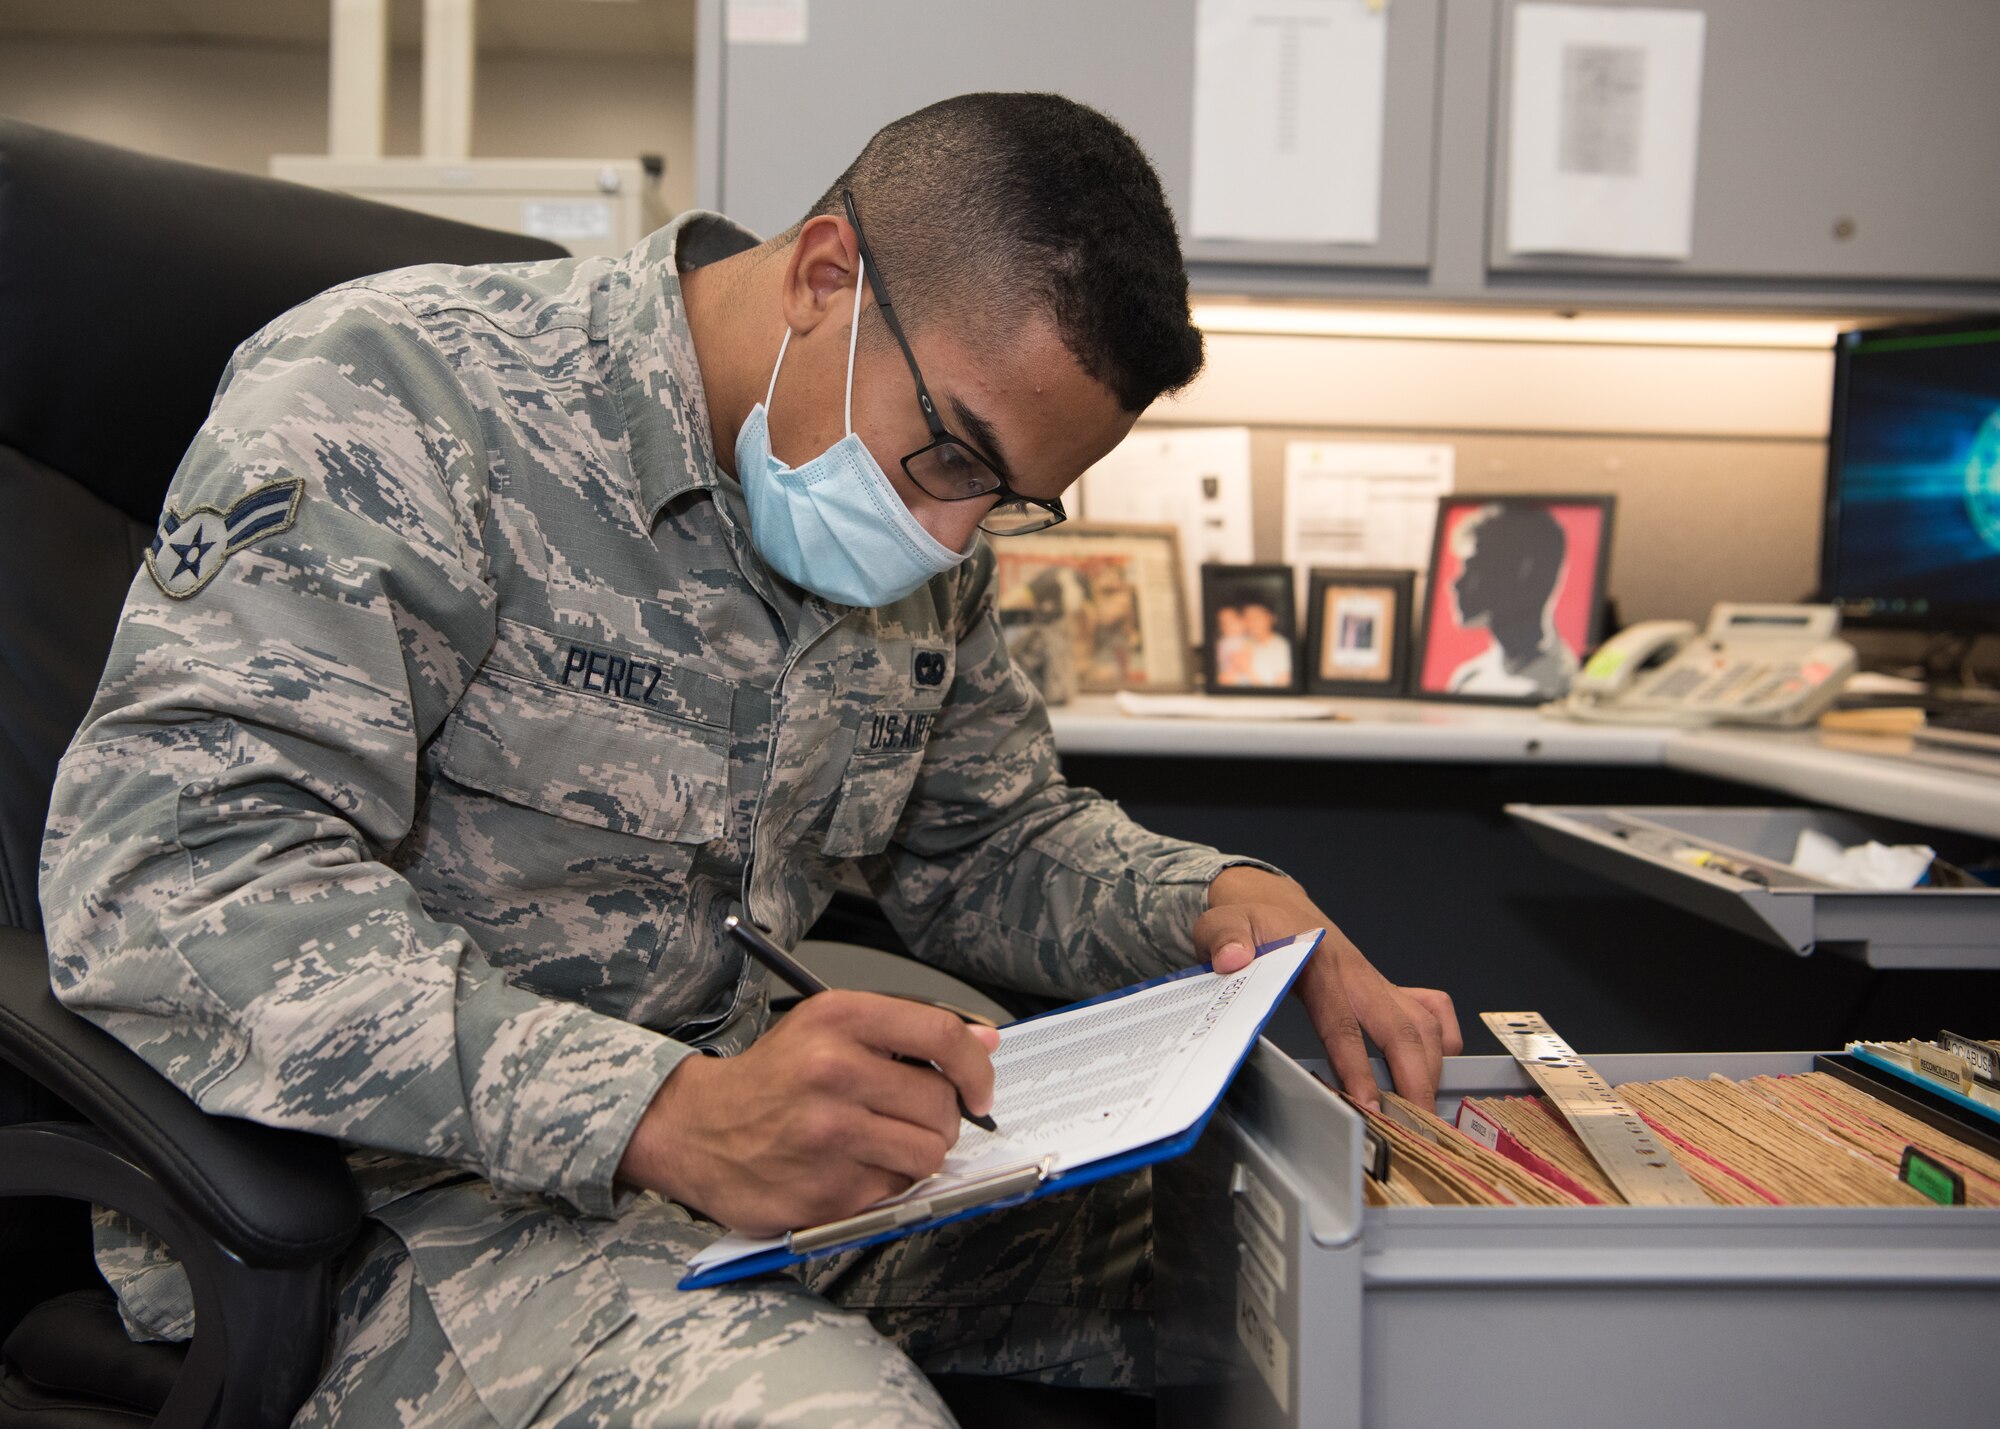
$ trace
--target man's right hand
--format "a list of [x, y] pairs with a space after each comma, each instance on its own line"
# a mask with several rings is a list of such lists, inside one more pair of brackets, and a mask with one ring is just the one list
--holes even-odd
[[[958, 1096], [974, 1114], [991, 1110], [997, 1033], [920, 1002], [877, 994], [835, 990], [807, 998], [742, 1054], [730, 1058], [687, 1057], [670, 1073], [641, 1119], [620, 1163], [619, 1180], [664, 1194], [729, 1227], [750, 1234], [771, 1234], [848, 1216], [938, 1170], [959, 1135]], [[944, 1072], [893, 1061], [894, 1053], [934, 1064]]]

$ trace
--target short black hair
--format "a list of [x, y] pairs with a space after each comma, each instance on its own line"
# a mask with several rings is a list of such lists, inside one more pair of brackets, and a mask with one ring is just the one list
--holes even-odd
[[806, 217], [843, 213], [841, 190], [851, 190], [871, 251], [881, 264], [907, 328], [945, 317], [976, 324], [1006, 310], [1012, 294], [1018, 307], [1038, 305], [1052, 317], [1069, 352], [1129, 412], [1143, 411], [1154, 399], [1188, 384], [1203, 366], [1203, 340], [1190, 318], [1186, 272], [1172, 215], [1153, 167], [1133, 138], [1110, 117], [1061, 95], [1038, 93], [973, 93], [932, 104], [880, 129]]

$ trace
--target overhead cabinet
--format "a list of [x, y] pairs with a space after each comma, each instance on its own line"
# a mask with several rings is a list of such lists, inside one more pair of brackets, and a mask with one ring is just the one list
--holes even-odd
[[[1184, 235], [1190, 231], [1196, 0], [811, 0], [804, 43], [715, 43], [725, 31], [726, 0], [711, 0], [716, 21], [700, 31], [714, 81], [698, 99], [704, 116], [715, 114], [712, 156], [702, 153], [704, 134], [696, 136], [705, 199], [762, 233], [780, 232], [796, 221], [882, 124], [937, 100], [979, 90], [1052, 90], [1100, 108], [1125, 126], [1153, 159]], [[1379, 238], [1372, 244], [1288, 244], [1194, 241], [1187, 250], [1195, 262], [1379, 270], [1406, 284], [1423, 283], [1430, 254], [1441, 0], [1396, 0], [1387, 11], [1387, 76]]]
[[1508, 252], [1514, 22], [1521, 3], [1510, 0], [1496, 91], [1488, 258], [1495, 288], [1537, 277], [1752, 280], [1783, 286], [1894, 283], [2000, 284], [2000, 185], [1993, 182], [2000, 141], [2000, 89], [1993, 72], [2000, 55], [2000, 6], [1985, 0], [1715, 0], [1707, 6], [1691, 255], [1683, 260], [1653, 261]]
[[797, 0], [798, 25], [729, 42], [730, 0], [699, 0], [696, 159], [700, 200], [770, 234], [796, 221], [881, 124], [940, 98], [978, 89], [1053, 89], [1106, 110], [1130, 130], [1155, 162], [1181, 228], [1196, 290], [1219, 293], [1604, 305], [1922, 310], [2000, 307], [2000, 185], [1991, 181], [2000, 142], [2000, 4], [1985, 0], [1714, 0], [1695, 7], [1706, 12], [1691, 249], [1686, 258], [1634, 259], [1510, 251], [1508, 243], [1513, 37], [1519, 0], [1384, 0], [1386, 86], [1377, 238], [1371, 243], [1232, 241], [1196, 235], [1191, 224], [1198, 0]]

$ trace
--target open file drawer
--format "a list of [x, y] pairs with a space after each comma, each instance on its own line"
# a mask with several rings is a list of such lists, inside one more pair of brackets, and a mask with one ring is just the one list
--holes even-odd
[[[1847, 954], [1879, 968], [2000, 968], [2000, 889], [1918, 889], [1881, 891], [1840, 888], [1787, 871], [1800, 831], [1809, 827], [1842, 842], [1929, 843], [1953, 863], [1976, 862], [1983, 849], [1962, 835], [1939, 834], [1884, 820], [1813, 808], [1574, 807], [1510, 804], [1505, 808], [1539, 847], [1553, 856], [1802, 956], [1816, 950]], [[1662, 839], [1678, 839], [1770, 871], [1768, 885], [1678, 861], [1658, 849]]]
[[[2000, 1209], [1364, 1207], [1360, 1119], [1301, 1065], [1261, 1042], [1194, 1152], [1154, 1169], [1161, 1424], [1171, 1426], [1481, 1429], [1689, 1429], [1811, 1425], [1819, 1429], [1993, 1422], [1989, 1348], [2000, 1341]], [[1595, 1056], [1590, 1061], [1612, 1083], [1718, 1072], [1733, 1077], [1810, 1071], [1812, 1053]], [[1438, 1108], [1449, 1120], [1462, 1096], [1530, 1093], [1533, 1086], [1508, 1057], [1448, 1058]]]

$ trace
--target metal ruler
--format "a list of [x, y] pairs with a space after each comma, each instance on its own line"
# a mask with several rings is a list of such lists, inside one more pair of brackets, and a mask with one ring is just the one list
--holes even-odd
[[1480, 1017], [1566, 1119], [1605, 1175], [1630, 1204], [1707, 1206], [1713, 1204], [1639, 1116], [1536, 1012], [1485, 1012]]

